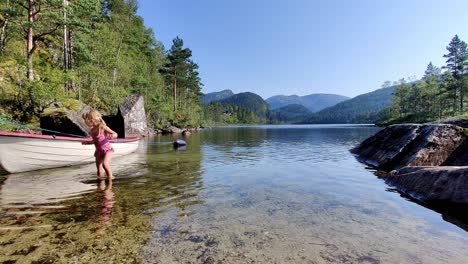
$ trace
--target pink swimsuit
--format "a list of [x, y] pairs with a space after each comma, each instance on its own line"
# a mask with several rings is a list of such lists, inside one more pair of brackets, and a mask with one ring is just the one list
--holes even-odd
[[107, 152], [114, 151], [109, 141], [105, 135], [104, 135], [100, 130], [98, 135], [91, 135], [96, 148], [96, 150], [94, 156], [97, 157], [104, 157]]

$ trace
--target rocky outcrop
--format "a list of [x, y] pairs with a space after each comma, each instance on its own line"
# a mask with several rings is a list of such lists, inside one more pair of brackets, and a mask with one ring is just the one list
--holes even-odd
[[453, 203], [468, 203], [468, 167], [447, 166], [429, 167], [409, 166], [396, 171], [393, 171], [386, 176], [384, 178], [387, 183], [396, 187], [400, 190], [421, 201], [445, 201]]
[[389, 184], [395, 186], [399, 190], [421, 201], [442, 201], [446, 202], [468, 204], [468, 141], [464, 128], [451, 124], [428, 124], [422, 125], [412, 124], [390, 126], [380, 131], [351, 150], [359, 160], [389, 173], [384, 173], [382, 178]]
[[[144, 101], [142, 95], [131, 95], [125, 99], [123, 103], [119, 107], [117, 115], [103, 115], [103, 119], [111, 129], [118, 133], [119, 138], [145, 135], [148, 131], [148, 129], [144, 107]], [[43, 134], [54, 135], [65, 135], [88, 136], [88, 131], [89, 129], [82, 118], [82, 114], [91, 110], [91, 107], [80, 103], [80, 105], [75, 107], [75, 109], [69, 109], [64, 107], [60, 107], [48, 109], [47, 114], [44, 114], [40, 119], [40, 126]]]
[[145, 135], [147, 132], [148, 128], [144, 106], [144, 99], [142, 95], [135, 94], [126, 98], [124, 102], [119, 106], [117, 117], [123, 119], [123, 137], [129, 137]]
[[182, 129], [174, 126], [168, 126], [170, 127], [166, 127], [162, 129], [162, 133], [164, 134], [181, 133], [185, 130]]
[[74, 136], [72, 135], [81, 136], [88, 136], [88, 131], [89, 129], [82, 118], [82, 114], [92, 109], [88, 105], [79, 106], [79, 110], [65, 109], [66, 108], [49, 109], [48, 114], [45, 114], [40, 117], [40, 126], [42, 130], [42, 134], [47, 135]]
[[429, 166], [452, 165], [468, 165], [468, 160], [462, 161], [456, 154], [468, 151], [464, 129], [454, 125], [446, 124], [430, 124], [426, 125], [408, 124], [406, 125], [396, 125], [390, 126], [380, 131], [351, 150], [352, 153], [356, 154], [359, 160], [363, 162], [383, 170], [388, 171], [400, 168], [406, 166]]

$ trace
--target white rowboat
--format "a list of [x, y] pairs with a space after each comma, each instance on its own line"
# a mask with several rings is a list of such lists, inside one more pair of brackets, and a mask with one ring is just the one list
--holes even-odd
[[[81, 138], [58, 136], [42, 135], [0, 131], [0, 170], [2, 169], [8, 173], [13, 173], [37, 170], [51, 168], [69, 166], [94, 162], [94, 153], [95, 149], [94, 145], [82, 145], [81, 142], [91, 140], [91, 138]], [[140, 138], [136, 138], [115, 139], [110, 141], [115, 151], [113, 156], [122, 156], [134, 152], [138, 147]]]

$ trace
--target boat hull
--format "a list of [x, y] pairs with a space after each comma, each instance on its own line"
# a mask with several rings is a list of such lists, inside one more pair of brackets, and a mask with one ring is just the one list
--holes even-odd
[[[35, 135], [1, 132], [0, 135], [0, 166], [5, 171], [9, 173], [13, 173], [76, 165], [87, 163], [94, 162], [94, 153], [95, 149], [94, 145], [82, 145], [82, 141], [92, 139], [85, 139], [55, 136]], [[111, 143], [114, 150], [114, 156], [122, 156], [133, 152], [138, 148], [139, 138], [134, 138], [130, 139], [122, 139], [112, 140]]]

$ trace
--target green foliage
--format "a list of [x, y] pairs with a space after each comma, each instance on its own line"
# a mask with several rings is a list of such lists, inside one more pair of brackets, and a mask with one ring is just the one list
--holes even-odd
[[12, 116], [10, 113], [4, 112], [4, 110], [0, 108], [0, 131], [12, 131], [16, 128], [12, 125], [6, 122], [10, 122], [14, 121]]
[[443, 56], [447, 58], [447, 65], [443, 67], [449, 70], [440, 75], [440, 70], [431, 63], [428, 65], [422, 80], [410, 85], [402, 80], [395, 90], [392, 104], [388, 111], [389, 114], [381, 117], [379, 123], [384, 124], [415, 122], [423, 123], [460, 114], [464, 114], [466, 110], [464, 106], [465, 95], [468, 88], [468, 77], [466, 71], [468, 63], [468, 56], [466, 44], [456, 36], [451, 41], [447, 49], [449, 53]]
[[183, 47], [183, 39], [176, 37], [171, 48], [168, 52], [166, 64], [164, 66], [160, 71], [164, 78], [166, 84], [164, 94], [168, 99], [171, 98], [174, 114], [171, 123], [180, 126], [195, 126], [200, 124], [203, 112], [200, 103], [202, 83], [198, 71], [198, 66], [195, 62], [191, 60], [192, 52], [190, 49]]
[[269, 105], [259, 95], [248, 92], [236, 94], [232, 96], [222, 100], [219, 102], [226, 103], [236, 105], [242, 108], [248, 109], [256, 115], [261, 123], [266, 123], [268, 120], [271, 114]]
[[[137, 15], [137, 2], [122, 0], [91, 0], [69, 1], [67, 6], [63, 0], [53, 0], [41, 1], [40, 13], [32, 24], [28, 22], [27, 9], [29, 2], [17, 0], [0, 2], [0, 26], [6, 30], [0, 33], [0, 102], [5, 112], [11, 113], [12, 118], [26, 121], [36, 118], [53, 102], [63, 102], [77, 100], [108, 113], [116, 112], [118, 106], [127, 95], [136, 93], [144, 95], [148, 121], [156, 127], [166, 126], [172, 124], [183, 126], [197, 126], [201, 123], [202, 110], [199, 102], [201, 85], [197, 64], [190, 60], [191, 50], [184, 61], [185, 74], [180, 82], [181, 87], [177, 101], [179, 107], [176, 112], [172, 107], [175, 101], [168, 89], [171, 83], [160, 71], [169, 60], [171, 53], [166, 54], [163, 45], [155, 39], [153, 31], [145, 26], [142, 18]], [[27, 62], [24, 31], [32, 25], [35, 43], [33, 64], [34, 78], [31, 82], [25, 77], [29, 66]], [[33, 1], [33, 5], [38, 5], [39, 1]]]
[[228, 103], [224, 103], [217, 101], [215, 101], [208, 104], [203, 104], [203, 125], [227, 125], [250, 124], [258, 124], [262, 121], [257, 115], [254, 111], [238, 105]]

